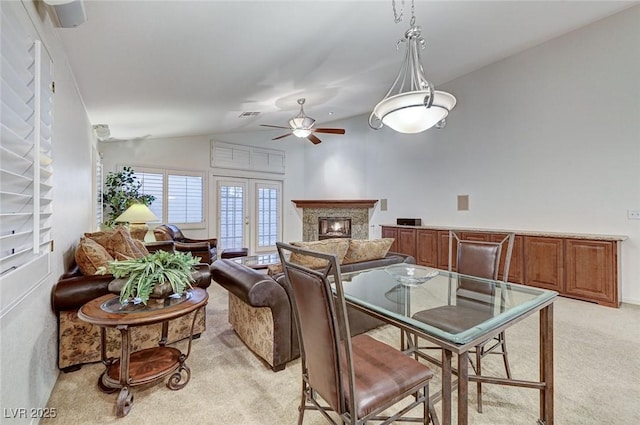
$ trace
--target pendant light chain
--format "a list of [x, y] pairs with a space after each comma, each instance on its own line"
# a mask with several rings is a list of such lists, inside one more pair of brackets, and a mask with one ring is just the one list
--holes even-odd
[[[405, 0], [402, 0], [402, 1], [399, 14], [397, 13], [395, 0], [392, 0], [392, 5], [394, 16], [394, 21], [396, 24], [401, 22], [403, 19]], [[413, 26], [415, 25], [415, 7], [414, 0], [411, 0], [411, 18], [410, 25]]]

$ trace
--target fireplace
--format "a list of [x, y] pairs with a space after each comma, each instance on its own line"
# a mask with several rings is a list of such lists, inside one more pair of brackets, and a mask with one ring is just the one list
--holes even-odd
[[351, 238], [351, 218], [347, 217], [318, 217], [318, 239], [320, 240], [332, 238]]

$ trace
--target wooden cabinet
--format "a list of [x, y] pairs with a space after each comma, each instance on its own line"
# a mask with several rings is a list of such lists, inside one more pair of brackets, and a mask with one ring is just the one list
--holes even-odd
[[[593, 301], [603, 305], [618, 307], [620, 303], [620, 243], [624, 237], [580, 237], [573, 235], [555, 234], [536, 235], [534, 231], [521, 234], [516, 233], [511, 258], [508, 281], [557, 291], [562, 295], [589, 301]], [[393, 237], [396, 241], [391, 250], [414, 256], [418, 264], [447, 270], [449, 254], [449, 230], [441, 228], [429, 228], [425, 226], [382, 226], [382, 237]], [[503, 232], [489, 230], [485, 231], [451, 229], [456, 231], [462, 239], [484, 241], [500, 242], [507, 234]], [[504, 265], [506, 254], [506, 246], [504, 247], [500, 264]], [[456, 270], [456, 254], [454, 250], [452, 270]], [[502, 280], [502, 270], [498, 276]]]
[[563, 251], [563, 239], [559, 238], [543, 237], [525, 236], [524, 244], [525, 266], [525, 284], [528, 285], [557, 291], [562, 293], [564, 289]]
[[602, 304], [617, 307], [619, 293], [617, 270], [617, 242], [609, 241], [600, 241], [576, 239], [566, 239], [565, 244], [565, 266], [566, 270], [565, 293], [569, 296], [589, 300], [594, 300]]
[[438, 261], [438, 232], [434, 230], [417, 229], [416, 232], [416, 264], [422, 265], [430, 267], [437, 267]]
[[381, 235], [382, 238], [393, 238], [394, 240], [389, 250], [392, 252], [400, 252], [398, 248], [398, 229], [394, 227], [384, 226], [382, 226]]

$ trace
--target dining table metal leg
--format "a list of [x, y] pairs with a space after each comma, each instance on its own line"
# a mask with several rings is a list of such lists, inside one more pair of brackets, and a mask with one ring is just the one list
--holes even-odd
[[452, 406], [452, 367], [451, 363], [452, 357], [452, 352], [444, 349], [442, 351], [442, 386], [441, 390], [442, 398], [442, 425], [451, 425], [452, 417], [451, 418]]
[[553, 304], [550, 304], [540, 311], [539, 318], [540, 346], [540, 381], [545, 383], [544, 387], [540, 391], [540, 418], [537, 420], [539, 425], [554, 425], [554, 373], [553, 366], [554, 362], [553, 309]]
[[468, 366], [469, 362], [468, 355], [468, 351], [459, 353], [458, 358], [458, 410], [457, 425], [467, 425], [468, 421]]

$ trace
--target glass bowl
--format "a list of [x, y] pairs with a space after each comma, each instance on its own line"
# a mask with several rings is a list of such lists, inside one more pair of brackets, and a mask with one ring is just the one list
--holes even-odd
[[435, 277], [439, 274], [438, 270], [413, 264], [396, 264], [385, 267], [385, 271], [402, 284], [410, 286], [414, 286], [422, 284]]

